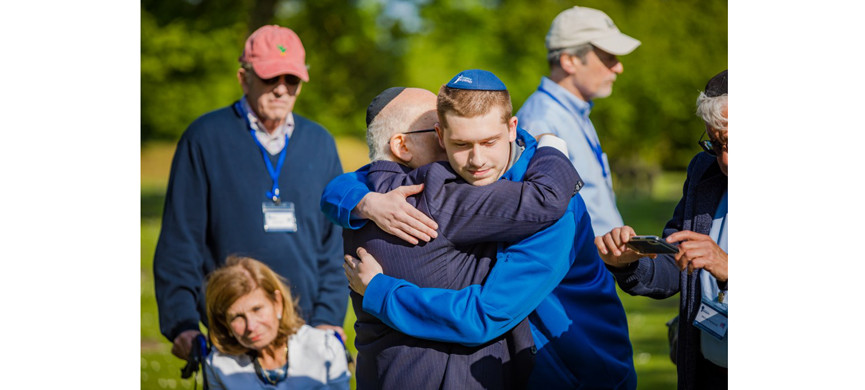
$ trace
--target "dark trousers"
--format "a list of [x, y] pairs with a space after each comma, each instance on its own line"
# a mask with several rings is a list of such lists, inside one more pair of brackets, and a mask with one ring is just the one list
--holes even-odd
[[728, 381], [727, 368], [721, 367], [707, 360], [700, 356], [699, 358], [701, 361], [697, 364], [696, 387], [697, 389], [716, 390], [726, 390], [728, 387]]

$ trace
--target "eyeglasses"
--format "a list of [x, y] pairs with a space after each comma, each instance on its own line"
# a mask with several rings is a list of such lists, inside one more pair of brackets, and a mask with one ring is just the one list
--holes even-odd
[[281, 78], [283, 78], [287, 86], [294, 86], [299, 85], [301, 80], [299, 77], [292, 75], [282, 75], [267, 79], [263, 79], [257, 75], [255, 76], [263, 83], [269, 86], [275, 86], [279, 82]]
[[704, 151], [713, 156], [720, 155], [723, 151], [727, 150], [727, 143], [723, 143], [717, 142], [711, 140], [702, 140], [706, 135], [705, 131], [698, 142], [698, 143]]
[[412, 134], [430, 132], [434, 132], [435, 130], [435, 128], [431, 128], [429, 129], [417, 130], [401, 133], [404, 134]]
[[[404, 135], [410, 134], [414, 134], [430, 132], [434, 132], [435, 130], [435, 128], [431, 128], [429, 129], [415, 130], [407, 132], [399, 133], [402, 134], [406, 134]], [[389, 142], [393, 141], [393, 139], [392, 138]]]

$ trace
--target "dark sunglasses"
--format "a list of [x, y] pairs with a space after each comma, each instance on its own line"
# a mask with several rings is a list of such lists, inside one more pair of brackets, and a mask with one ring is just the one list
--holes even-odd
[[698, 143], [704, 151], [713, 156], [720, 155], [727, 147], [726, 143], [722, 144], [719, 142], [714, 142], [710, 139], [711, 140], [703, 140], [707, 133], [703, 133]]
[[401, 133], [404, 134], [412, 134], [429, 132], [433, 132], [435, 131], [435, 127], [430, 129], [417, 130]]
[[263, 79], [257, 75], [255, 76], [265, 84], [269, 86], [274, 86], [281, 80], [279, 79], [284, 77], [286, 85], [295, 86], [299, 84], [301, 80], [299, 77], [292, 75], [282, 75], [267, 79]]

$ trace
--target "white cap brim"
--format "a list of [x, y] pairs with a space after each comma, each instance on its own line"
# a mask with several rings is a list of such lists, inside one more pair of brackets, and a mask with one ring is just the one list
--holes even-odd
[[616, 55], [625, 55], [630, 53], [638, 47], [642, 42], [624, 34], [618, 33], [620, 34], [611, 35], [601, 38], [590, 40], [590, 43], [604, 51]]

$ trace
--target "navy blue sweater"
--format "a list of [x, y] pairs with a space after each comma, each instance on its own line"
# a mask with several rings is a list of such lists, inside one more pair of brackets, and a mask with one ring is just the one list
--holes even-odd
[[232, 105], [203, 115], [191, 124], [179, 141], [172, 164], [161, 231], [154, 259], [155, 286], [161, 333], [171, 341], [182, 331], [198, 328], [199, 319], [206, 324], [203, 284], [207, 274], [224, 263], [227, 256], [233, 254], [253, 257], [265, 263], [289, 281], [292, 296], [298, 300], [301, 314], [310, 325], [327, 324], [342, 326], [347, 307], [348, 291], [342, 268], [342, 229], [329, 222], [319, 209], [319, 200], [325, 185], [342, 172], [333, 137], [321, 126], [295, 113], [295, 128], [287, 146], [286, 158], [279, 177], [281, 201], [294, 203], [298, 229], [294, 233], [265, 233], [261, 203], [268, 200], [266, 193], [273, 186], [261, 154], [245, 122]]

